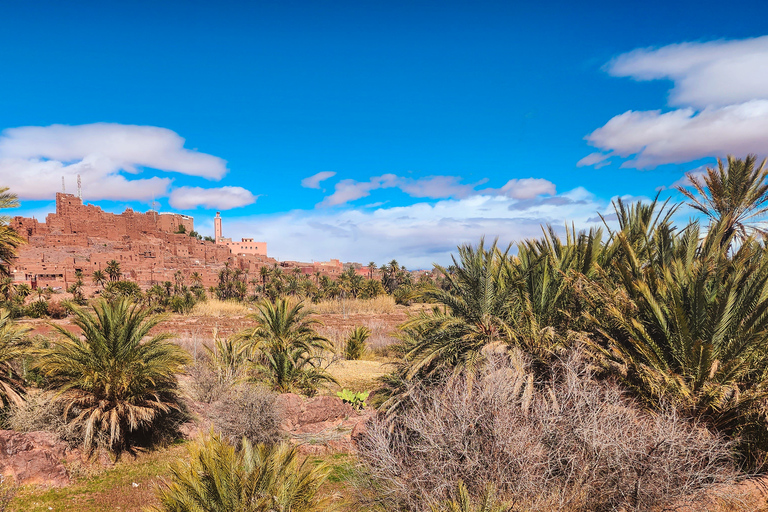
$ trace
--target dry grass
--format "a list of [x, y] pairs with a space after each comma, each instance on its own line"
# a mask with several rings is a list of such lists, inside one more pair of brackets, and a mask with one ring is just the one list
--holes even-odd
[[253, 308], [235, 301], [223, 301], [216, 299], [210, 299], [206, 301], [197, 303], [190, 314], [192, 316], [221, 317], [232, 317], [245, 316], [254, 312]]
[[390, 296], [380, 296], [373, 299], [349, 299], [329, 300], [310, 305], [310, 307], [316, 314], [352, 314], [369, 313], [378, 314], [391, 313], [395, 312], [397, 307], [394, 298]]
[[328, 368], [329, 373], [338, 380], [341, 389], [349, 389], [353, 391], [360, 391], [371, 390], [378, 387], [376, 380], [380, 377], [390, 372], [391, 368], [383, 361], [361, 360], [337, 360], [331, 364]]

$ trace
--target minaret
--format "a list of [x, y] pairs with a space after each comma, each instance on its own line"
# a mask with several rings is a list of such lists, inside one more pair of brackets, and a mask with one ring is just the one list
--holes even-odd
[[220, 214], [220, 212], [216, 212], [216, 216], [214, 220], [215, 242], [217, 245], [222, 237], [222, 220]]

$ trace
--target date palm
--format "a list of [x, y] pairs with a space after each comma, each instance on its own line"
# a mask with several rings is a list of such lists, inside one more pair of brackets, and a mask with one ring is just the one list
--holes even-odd
[[95, 270], [92, 275], [92, 279], [95, 285], [100, 285], [103, 289], [107, 281], [107, 277], [103, 271], [99, 270]]
[[[0, 276], [10, 276], [10, 266], [16, 257], [16, 251], [18, 247], [25, 243], [25, 239], [8, 225], [9, 218], [3, 214], [0, 218]], [[15, 208], [19, 206], [18, 197], [14, 194], [9, 192], [8, 187], [0, 187], [0, 209]]]
[[93, 313], [73, 306], [74, 323], [82, 332], [82, 336], [57, 325], [53, 325], [62, 338], [51, 341], [50, 347], [39, 350], [35, 366], [49, 382], [50, 387], [58, 391], [57, 399], [64, 402], [67, 420], [82, 425], [85, 434], [84, 447], [90, 451], [97, 434], [103, 434], [108, 439], [107, 447], [118, 454], [124, 449], [131, 450], [134, 435], [146, 434], [161, 417], [179, 409], [176, 374], [180, 373], [189, 361], [189, 356], [178, 346], [167, 341], [173, 336], [167, 333], [149, 334], [163, 320], [163, 316], [150, 316], [147, 310], [124, 299], [120, 299], [110, 302], [101, 299], [95, 304]]
[[764, 237], [768, 235], [768, 230], [755, 224], [768, 214], [768, 189], [766, 159], [757, 166], [757, 155], [750, 154], [743, 160], [727, 155], [727, 167], [721, 159], [717, 159], [717, 167], [708, 167], [702, 178], [688, 172], [687, 177], [696, 194], [680, 186], [676, 188], [690, 200], [689, 205], [709, 217], [714, 222], [723, 225], [724, 242], [728, 243], [733, 235], [744, 241], [748, 236], [756, 234]]
[[336, 382], [321, 366], [321, 351], [332, 349], [329, 340], [318, 333], [314, 328], [319, 322], [313, 319], [308, 318], [311, 313], [300, 303], [293, 305], [286, 299], [280, 299], [273, 303], [264, 300], [258, 307], [258, 312], [251, 316], [256, 325], [239, 333], [238, 338], [250, 344], [254, 368], [259, 378], [267, 383], [277, 391], [288, 392], [299, 390], [309, 393], [314, 393], [318, 385], [324, 382]]
[[594, 356], [608, 372], [615, 375], [637, 396], [652, 406], [667, 402], [729, 434], [735, 434], [754, 444], [756, 449], [768, 454], [768, 440], [763, 409], [768, 400], [768, 258], [762, 246], [750, 238], [745, 240], [730, 258], [722, 240], [729, 237], [727, 224], [711, 230], [701, 242], [699, 228], [694, 223], [676, 238], [672, 254], [663, 262], [644, 263], [628, 242], [623, 257], [613, 263], [621, 278], [615, 283], [593, 283], [588, 287], [595, 313], [590, 315], [595, 334], [589, 346]]
[[319, 512], [332, 510], [329, 499], [319, 496], [319, 489], [328, 477], [329, 467], [323, 464], [315, 465], [310, 459], [299, 456], [297, 447], [286, 444], [253, 446], [249, 441], [243, 440], [242, 448], [237, 450], [218, 435], [212, 435], [193, 444], [189, 450], [189, 460], [175, 463], [171, 468], [171, 478], [161, 483], [157, 490], [157, 495], [160, 505], [149, 509], [156, 512]]
[[21, 396], [24, 391], [23, 381], [12, 364], [16, 360], [25, 354], [29, 346], [27, 335], [31, 331], [31, 327], [18, 325], [11, 319], [8, 311], [0, 309], [0, 369], [0, 402], [4, 408], [11, 404], [20, 405], [23, 401]]
[[[447, 291], [434, 287], [425, 290], [421, 295], [428, 301], [440, 305], [434, 311], [421, 313], [401, 326], [402, 347], [407, 367], [406, 378], [430, 378], [448, 370], [471, 368], [483, 360], [482, 350], [489, 345], [509, 343], [512, 335], [510, 320], [511, 300], [514, 289], [509, 283], [508, 252], [499, 250], [494, 242], [487, 250], [482, 240], [477, 248], [470, 245], [459, 246], [459, 259], [453, 258], [457, 271], [452, 275], [445, 273], [451, 285]], [[393, 261], [390, 270], [398, 263]]]
[[118, 281], [121, 276], [121, 270], [119, 262], [115, 260], [110, 260], [107, 264], [107, 266], [105, 270], [107, 275], [109, 276], [110, 281]]

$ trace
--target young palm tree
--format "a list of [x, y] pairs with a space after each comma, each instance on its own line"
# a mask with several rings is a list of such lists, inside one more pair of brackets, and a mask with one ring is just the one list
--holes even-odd
[[757, 156], [750, 154], [743, 160], [727, 155], [727, 168], [720, 158], [717, 162], [717, 168], [707, 167], [705, 176], [701, 177], [688, 173], [687, 177], [698, 196], [685, 188], [678, 185], [677, 189], [691, 201], [689, 205], [709, 217], [715, 223], [722, 224], [724, 239], [727, 243], [733, 235], [742, 240], [755, 233], [764, 237], [768, 235], [768, 230], [755, 225], [755, 222], [761, 220], [768, 212], [768, 191], [766, 159], [757, 167]]
[[189, 450], [189, 460], [174, 464], [171, 468], [171, 478], [161, 483], [157, 490], [160, 506], [149, 509], [158, 512], [279, 512], [323, 512], [331, 509], [329, 499], [319, 497], [319, 489], [328, 477], [331, 468], [322, 464], [316, 466], [307, 458], [301, 460], [296, 447], [286, 444], [254, 446], [244, 439], [242, 449], [237, 450], [218, 435], [212, 435], [192, 445]]
[[344, 355], [347, 360], [356, 360], [361, 358], [364, 354], [366, 350], [366, 340], [371, 336], [371, 330], [365, 326], [357, 326], [352, 331], [346, 342], [344, 350]]
[[117, 453], [125, 449], [131, 450], [133, 435], [147, 432], [159, 418], [179, 408], [176, 374], [180, 373], [189, 361], [189, 356], [178, 346], [167, 341], [172, 335], [166, 333], [150, 335], [150, 331], [164, 319], [160, 316], [151, 316], [139, 306], [122, 299], [111, 302], [100, 300], [94, 306], [94, 314], [74, 306], [75, 324], [82, 330], [82, 337], [58, 325], [53, 326], [63, 337], [51, 342], [50, 347], [39, 350], [35, 366], [48, 380], [52, 388], [58, 390], [58, 399], [65, 403], [67, 419], [83, 425], [85, 436], [85, 449], [90, 450], [97, 434], [101, 433], [108, 437], [108, 447]]
[[[10, 276], [10, 265], [16, 257], [16, 249], [26, 241], [14, 230], [8, 225], [9, 219], [7, 216], [0, 216], [0, 276]], [[0, 210], [8, 208], [15, 208], [20, 206], [16, 195], [8, 191], [8, 187], [0, 187]]]
[[0, 402], [4, 408], [11, 404], [20, 405], [23, 401], [21, 395], [24, 391], [23, 382], [11, 363], [26, 353], [29, 346], [27, 335], [32, 327], [19, 326], [11, 319], [8, 311], [0, 309], [0, 369]]
[[301, 390], [307, 393], [313, 393], [321, 382], [336, 382], [320, 365], [321, 358], [318, 352], [331, 349], [329, 341], [315, 331], [314, 326], [320, 323], [307, 317], [312, 313], [304, 309], [301, 303], [293, 305], [286, 299], [278, 299], [275, 304], [265, 300], [258, 307], [258, 312], [250, 317], [255, 321], [256, 325], [239, 333], [238, 337], [251, 345], [254, 368], [259, 376], [276, 390], [282, 392]]

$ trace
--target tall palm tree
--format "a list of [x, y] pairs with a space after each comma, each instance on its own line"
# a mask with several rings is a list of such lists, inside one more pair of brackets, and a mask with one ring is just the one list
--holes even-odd
[[714, 222], [723, 225], [723, 235], [726, 242], [735, 236], [742, 240], [753, 234], [768, 236], [768, 229], [756, 225], [768, 212], [768, 184], [766, 180], [768, 173], [765, 159], [758, 167], [756, 155], [750, 154], [743, 160], [727, 155], [727, 167], [722, 160], [718, 159], [716, 168], [707, 167], [705, 176], [699, 177], [688, 172], [687, 177], [698, 196], [680, 185], [676, 188], [690, 200], [690, 206], [706, 215]]
[[83, 425], [85, 436], [85, 449], [90, 450], [98, 432], [108, 437], [107, 447], [117, 453], [125, 449], [131, 450], [134, 434], [147, 433], [159, 418], [179, 409], [176, 374], [181, 373], [185, 364], [190, 362], [189, 356], [178, 346], [167, 341], [172, 335], [165, 333], [150, 335], [150, 331], [163, 320], [163, 316], [150, 316], [146, 310], [123, 299], [110, 302], [101, 299], [94, 306], [94, 314], [74, 306], [74, 323], [82, 332], [82, 336], [57, 325], [53, 326], [62, 337], [51, 342], [50, 346], [39, 350], [35, 366], [46, 378], [52, 388], [58, 390], [58, 400], [64, 401], [67, 420]]
[[171, 479], [162, 482], [156, 492], [161, 505], [149, 509], [158, 512], [279, 512], [323, 512], [331, 509], [329, 499], [319, 497], [319, 490], [329, 475], [330, 468], [324, 464], [316, 465], [308, 458], [300, 458], [297, 447], [286, 444], [253, 446], [249, 441], [243, 440], [242, 448], [237, 450], [218, 435], [212, 435], [192, 445], [189, 449], [189, 460], [171, 465]]
[[369, 279], [373, 279], [373, 276], [377, 268], [375, 262], [371, 261], [368, 265], [369, 273]]
[[238, 337], [251, 345], [254, 368], [261, 379], [268, 383], [277, 391], [284, 392], [299, 390], [312, 394], [321, 382], [336, 382], [320, 365], [322, 360], [319, 352], [331, 349], [329, 340], [318, 333], [314, 328], [320, 322], [309, 318], [311, 311], [305, 310], [301, 303], [293, 305], [286, 299], [278, 299], [274, 304], [264, 300], [258, 307], [258, 312], [251, 316], [256, 325], [239, 333]]
[[[4, 215], [0, 217], [0, 276], [10, 276], [10, 266], [16, 257], [16, 251], [19, 246], [25, 243], [25, 239], [8, 225], [10, 219]], [[15, 208], [19, 206], [18, 197], [14, 194], [9, 192], [9, 187], [0, 187], [0, 210], [8, 208]]]
[[0, 402], [4, 408], [11, 404], [19, 405], [24, 402], [21, 396], [24, 391], [23, 380], [17, 373], [12, 363], [17, 359], [25, 354], [29, 346], [27, 335], [31, 331], [31, 327], [18, 325], [11, 319], [8, 311], [0, 309], [0, 369]]
[[110, 260], [107, 264], [107, 266], [105, 270], [107, 274], [112, 282], [119, 280], [121, 276], [121, 272], [120, 263], [115, 260]]

